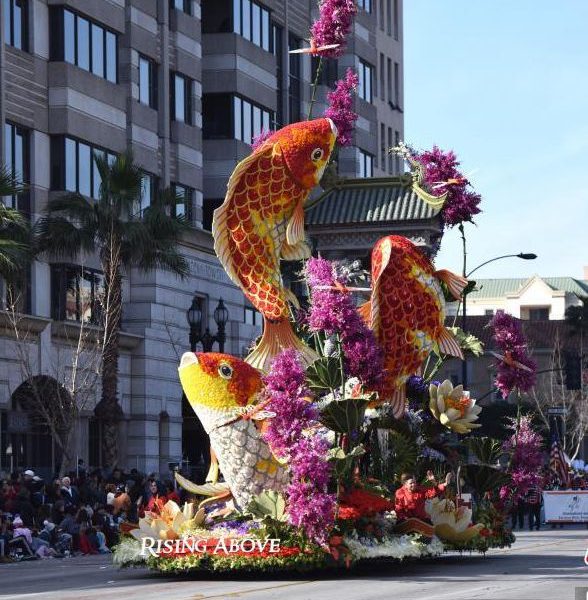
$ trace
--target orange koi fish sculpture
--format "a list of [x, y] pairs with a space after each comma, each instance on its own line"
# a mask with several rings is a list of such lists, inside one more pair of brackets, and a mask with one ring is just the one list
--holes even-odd
[[246, 361], [260, 370], [267, 370], [270, 360], [284, 348], [295, 348], [309, 363], [316, 358], [315, 353], [296, 337], [289, 320], [288, 302], [298, 305], [294, 295], [283, 285], [280, 272], [280, 260], [301, 260], [310, 257], [310, 250], [305, 241], [304, 232], [304, 204], [312, 188], [318, 184], [329, 159], [338, 133], [331, 119], [322, 118], [289, 125], [270, 136], [249, 156], [238, 164], [230, 178], [224, 203], [214, 212], [212, 229], [216, 254], [232, 281], [242, 289], [245, 295], [264, 317], [264, 328], [261, 340]]
[[392, 404], [394, 415], [398, 418], [404, 414], [406, 397], [405, 383], [410, 376], [418, 371], [423, 361], [431, 351], [453, 355], [463, 359], [463, 354], [453, 335], [445, 328], [445, 300], [439, 281], [446, 283], [452, 295], [458, 300], [468, 281], [446, 270], [435, 271], [431, 261], [406, 237], [391, 235], [378, 240], [372, 251], [372, 284], [371, 299], [359, 308], [360, 313], [374, 333], [385, 354], [385, 379], [380, 394], [380, 400]]

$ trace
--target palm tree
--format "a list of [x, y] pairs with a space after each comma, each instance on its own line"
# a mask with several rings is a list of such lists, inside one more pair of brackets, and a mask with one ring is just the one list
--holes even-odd
[[131, 152], [124, 152], [110, 163], [106, 157], [94, 156], [101, 180], [98, 200], [92, 200], [74, 192], [50, 201], [45, 214], [36, 224], [35, 231], [39, 251], [55, 256], [76, 256], [79, 251], [98, 254], [104, 276], [104, 290], [102, 302], [102, 314], [104, 333], [102, 344], [102, 395], [94, 413], [101, 419], [103, 432], [102, 449], [104, 463], [114, 468], [118, 459], [118, 424], [123, 413], [117, 397], [118, 385], [119, 337], [122, 309], [122, 272], [134, 266], [146, 272], [159, 267], [185, 277], [189, 271], [187, 262], [178, 251], [179, 236], [187, 226], [186, 221], [169, 217], [166, 211], [176, 198], [170, 189], [158, 194], [151, 205], [141, 213], [140, 203], [142, 184], [142, 171], [134, 164]]
[[29, 263], [31, 258], [30, 229], [28, 220], [21, 212], [6, 205], [2, 198], [9, 196], [13, 196], [24, 191], [23, 187], [17, 183], [11, 172], [5, 167], [0, 167], [0, 277], [10, 283], [15, 282], [23, 272], [24, 267]]

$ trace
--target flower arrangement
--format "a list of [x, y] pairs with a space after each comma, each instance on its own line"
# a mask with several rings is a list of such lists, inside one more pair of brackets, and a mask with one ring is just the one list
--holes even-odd
[[471, 399], [468, 392], [464, 392], [461, 385], [454, 388], [449, 380], [445, 380], [441, 385], [430, 384], [430, 409], [432, 414], [446, 427], [458, 433], [464, 434], [469, 432], [475, 428], [482, 426], [473, 422], [477, 419], [481, 411], [481, 407], [475, 405], [475, 400]]

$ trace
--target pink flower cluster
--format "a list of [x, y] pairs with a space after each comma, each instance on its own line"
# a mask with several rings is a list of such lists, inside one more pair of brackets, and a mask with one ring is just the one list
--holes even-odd
[[313, 24], [311, 28], [311, 35], [317, 47], [329, 45], [338, 44], [338, 47], [333, 49], [320, 51], [320, 54], [325, 57], [337, 58], [343, 55], [345, 51], [346, 39], [352, 28], [354, 18], [357, 13], [357, 6], [355, 0], [321, 0], [319, 7], [319, 17]]
[[258, 135], [253, 137], [251, 145], [252, 150], [254, 151], [262, 145], [268, 138], [272, 136], [274, 132], [269, 130], [262, 130]]
[[329, 105], [325, 111], [324, 116], [330, 118], [334, 123], [337, 128], [338, 133], [337, 140], [341, 146], [349, 146], [352, 142], [352, 136], [354, 127], [358, 117], [357, 113], [353, 110], [353, 95], [358, 86], [358, 75], [349, 67], [344, 78], [337, 81], [335, 89], [327, 93], [327, 98]]
[[522, 416], [517, 426], [517, 420], [512, 418], [509, 427], [514, 432], [509, 439], [505, 441], [502, 447], [504, 451], [512, 454], [509, 471], [511, 479], [511, 484], [502, 488], [500, 494], [502, 499], [511, 498], [514, 502], [523, 497], [531, 487], [536, 485], [540, 487], [543, 479], [540, 473], [543, 464], [542, 437], [533, 429], [530, 416]]
[[307, 437], [302, 432], [315, 423], [318, 415], [316, 408], [308, 399], [310, 392], [306, 386], [304, 370], [295, 351], [286, 349], [274, 359], [269, 373], [264, 379], [269, 400], [267, 410], [275, 413], [264, 433], [264, 437], [277, 456], [287, 461], [290, 467], [291, 479], [286, 492], [288, 500], [288, 516], [290, 524], [303, 528], [307, 536], [320, 544], [325, 543], [334, 521], [336, 500], [335, 495], [327, 493], [327, 486], [330, 478], [331, 468], [326, 459], [328, 443], [317, 435]]
[[503, 311], [499, 310], [488, 325], [493, 329], [493, 338], [498, 350], [505, 357], [498, 362], [495, 384], [505, 399], [515, 388], [522, 392], [527, 392], [534, 386], [536, 378], [536, 362], [529, 356], [527, 343], [523, 334], [520, 321]]
[[[437, 195], [441, 195], [448, 191], [447, 199], [441, 211], [442, 220], [449, 226], [454, 226], [464, 222], [472, 222], [475, 215], [481, 212], [479, 205], [482, 197], [472, 190], [469, 182], [458, 169], [460, 163], [453, 151], [446, 152], [434, 145], [433, 150], [421, 152], [411, 151], [412, 158], [423, 165], [425, 170], [424, 178], [427, 188]], [[442, 187], [434, 187], [444, 183]]]
[[307, 322], [311, 331], [322, 331], [329, 335], [339, 334], [343, 350], [346, 375], [350, 377], [357, 377], [369, 389], [375, 389], [381, 383], [384, 369], [384, 357], [372, 331], [368, 329], [358, 313], [350, 292], [345, 290], [344, 282], [337, 278], [332, 263], [322, 258], [310, 258], [306, 264], [305, 273], [308, 285], [311, 290], [311, 302]]

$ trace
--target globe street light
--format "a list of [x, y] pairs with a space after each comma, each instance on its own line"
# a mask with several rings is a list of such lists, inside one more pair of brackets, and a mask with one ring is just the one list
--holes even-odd
[[[465, 277], [468, 278], [476, 271], [489, 263], [508, 258], [517, 258], [525, 260], [533, 260], [537, 258], [536, 253], [522, 253], [504, 255], [492, 258], [480, 264], [466, 274]], [[462, 330], [466, 333], [467, 321], [467, 294], [470, 292], [464, 290], [462, 301]], [[467, 361], [465, 358], [462, 362], [462, 382], [464, 389], [467, 389], [468, 384]]]
[[203, 318], [202, 301], [202, 297], [194, 296], [192, 303], [186, 314], [187, 319], [190, 329], [190, 347], [192, 352], [196, 352], [196, 347], [199, 341], [202, 345], [204, 352], [210, 352], [215, 342], [218, 343], [220, 353], [224, 352], [224, 346], [226, 339], [225, 329], [229, 318], [229, 313], [221, 297], [214, 311], [213, 317], [217, 325], [217, 335], [212, 335], [208, 326], [202, 335], [202, 322]]

